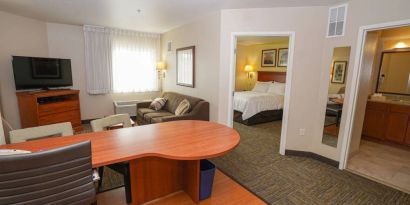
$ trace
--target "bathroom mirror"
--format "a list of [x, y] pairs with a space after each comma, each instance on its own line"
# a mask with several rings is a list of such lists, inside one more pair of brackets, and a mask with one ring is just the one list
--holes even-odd
[[386, 51], [382, 52], [382, 56], [380, 64], [379, 77], [377, 83], [377, 92], [380, 93], [396, 94], [403, 95], [410, 95], [410, 50], [406, 50], [400, 51], [393, 50], [391, 51]]
[[350, 52], [350, 47], [336, 47], [333, 51], [332, 63], [329, 67], [330, 70], [329, 85], [326, 101], [326, 106], [324, 126], [322, 139], [322, 143], [333, 147], [337, 147], [338, 138], [339, 133], [340, 121], [342, 114], [344, 99], [345, 96], [346, 78], [348, 72], [348, 68]]

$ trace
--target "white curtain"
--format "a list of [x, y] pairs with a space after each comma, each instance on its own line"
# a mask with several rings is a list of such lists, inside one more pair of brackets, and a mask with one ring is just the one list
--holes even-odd
[[112, 51], [110, 35], [103, 27], [89, 26], [84, 26], [85, 48], [86, 77], [87, 81], [87, 92], [90, 94], [104, 94], [109, 93], [112, 89], [112, 70], [111, 49]]
[[136, 92], [157, 91], [159, 90], [157, 72], [155, 65], [159, 58], [160, 42], [160, 37], [158, 34], [142, 33], [124, 30], [111, 29], [112, 39], [112, 57], [113, 79], [113, 92]]
[[87, 83], [88, 92], [92, 94], [102, 94], [110, 92], [135, 92], [158, 91], [159, 89], [157, 73], [155, 65], [159, 58], [160, 46], [160, 35], [156, 34], [117, 29], [105, 28], [90, 26], [84, 26], [86, 39]]

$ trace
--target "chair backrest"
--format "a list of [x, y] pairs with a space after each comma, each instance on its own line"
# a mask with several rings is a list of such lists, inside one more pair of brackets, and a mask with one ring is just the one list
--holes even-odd
[[127, 127], [131, 127], [131, 123], [129, 114], [116, 114], [118, 115], [113, 115], [105, 117], [100, 119], [94, 120], [90, 122], [91, 126], [93, 132], [102, 131], [106, 128], [110, 126], [121, 124], [124, 128]]
[[66, 136], [73, 135], [73, 131], [72, 126], [70, 122], [64, 122], [66, 123], [61, 123], [48, 125], [29, 128], [14, 130], [10, 131], [10, 143], [15, 143], [44, 138], [54, 136]]
[[0, 156], [0, 205], [7, 204], [92, 204], [95, 200], [95, 190], [92, 178], [91, 149], [91, 141], [87, 141], [51, 150], [27, 154]]

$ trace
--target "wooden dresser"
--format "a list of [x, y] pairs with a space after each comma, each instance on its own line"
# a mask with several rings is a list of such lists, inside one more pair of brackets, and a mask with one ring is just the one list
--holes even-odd
[[392, 142], [401, 144], [410, 145], [410, 105], [399, 103], [380, 102], [372, 101], [368, 101], [367, 104], [362, 134], [365, 136], [375, 138], [380, 140]]
[[24, 92], [18, 92], [17, 95], [18, 100], [21, 124], [23, 128], [45, 125], [63, 122], [71, 122], [72, 126], [75, 131], [81, 131], [83, 128], [81, 123], [81, 119], [79, 97], [79, 90], [72, 90], [69, 89], [65, 90], [36, 91]]

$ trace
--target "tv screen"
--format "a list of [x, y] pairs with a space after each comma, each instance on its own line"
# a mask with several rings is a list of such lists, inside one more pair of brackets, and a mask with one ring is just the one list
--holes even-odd
[[53, 87], [61, 87], [72, 86], [71, 60], [69, 59], [46, 58], [30, 57], [17, 56], [13, 56], [13, 62], [12, 60], [15, 83], [17, 90], [28, 89], [36, 89], [40, 88], [45, 89]]

